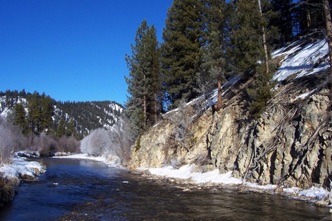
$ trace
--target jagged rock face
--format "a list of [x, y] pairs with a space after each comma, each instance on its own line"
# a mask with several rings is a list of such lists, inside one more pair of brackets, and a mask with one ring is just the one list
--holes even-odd
[[[179, 123], [179, 118], [168, 116], [160, 123], [152, 128], [140, 138], [132, 148], [132, 157], [131, 166], [136, 167], [159, 167], [170, 164], [176, 166], [183, 164], [196, 164], [201, 171], [218, 168], [223, 173], [233, 170], [233, 175], [251, 182], [256, 182], [262, 184], [277, 184], [287, 186], [309, 187], [316, 183], [328, 187], [331, 179], [332, 161], [332, 130], [330, 90], [326, 89], [314, 90], [301, 82], [288, 83], [279, 87], [276, 91], [276, 95], [271, 101], [265, 111], [259, 119], [253, 120], [246, 109], [245, 103], [241, 97], [241, 88], [238, 88], [237, 93], [224, 99], [224, 108], [216, 113], [209, 109], [201, 115], [190, 122], [186, 132], [181, 134], [186, 138], [179, 138], [178, 131], [183, 124]], [[171, 113], [180, 115], [183, 119], [195, 116], [195, 105], [188, 105], [185, 112]]]

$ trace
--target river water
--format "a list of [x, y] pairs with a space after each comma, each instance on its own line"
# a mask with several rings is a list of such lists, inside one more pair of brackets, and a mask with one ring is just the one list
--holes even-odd
[[326, 208], [320, 208], [302, 201], [292, 200], [284, 197], [245, 192], [241, 192], [216, 188], [186, 191], [180, 186], [176, 186], [167, 182], [147, 179], [124, 170], [109, 167], [101, 163], [84, 160], [54, 159], [43, 159], [48, 171], [40, 177], [37, 182], [22, 183], [13, 202], [0, 210], [0, 220], [20, 221], [41, 220], [265, 220], [331, 220], [332, 216]]

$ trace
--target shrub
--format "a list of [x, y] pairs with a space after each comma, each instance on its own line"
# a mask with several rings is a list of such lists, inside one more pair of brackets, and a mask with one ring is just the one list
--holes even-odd
[[71, 152], [71, 153], [75, 152], [79, 152], [80, 148], [80, 142], [78, 141], [72, 136], [66, 137], [68, 136], [62, 136], [58, 141], [58, 146], [57, 150], [60, 152]]
[[10, 161], [11, 154], [15, 151], [20, 149], [25, 144], [25, 140], [19, 128], [10, 124], [4, 120], [0, 117], [0, 164], [3, 163], [9, 163]]
[[93, 156], [100, 156], [105, 154], [110, 148], [111, 140], [109, 134], [106, 130], [102, 128], [97, 128], [99, 129], [94, 130], [87, 136], [82, 140], [81, 144], [80, 149], [82, 153], [86, 153]]
[[40, 135], [36, 136], [33, 137], [33, 141], [31, 146], [31, 150], [37, 151], [42, 155], [48, 155], [55, 152], [57, 149], [57, 142], [51, 137], [46, 134], [47, 133], [42, 132]]
[[109, 159], [112, 159], [118, 161], [119, 159], [123, 165], [130, 159], [130, 147], [131, 145], [128, 130], [129, 132], [128, 126], [125, 122], [121, 121], [114, 125], [111, 130], [108, 131], [102, 128], [99, 128], [93, 131], [81, 141], [80, 149], [82, 153], [86, 153], [90, 155], [97, 156], [105, 156]]

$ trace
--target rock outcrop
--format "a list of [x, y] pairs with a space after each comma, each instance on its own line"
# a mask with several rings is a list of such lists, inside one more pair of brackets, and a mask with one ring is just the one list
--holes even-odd
[[315, 185], [330, 187], [332, 164], [332, 136], [331, 91], [326, 85], [326, 72], [322, 73], [294, 79], [286, 79], [277, 85], [274, 92], [275, 96], [270, 101], [264, 112], [258, 119], [254, 119], [249, 113], [243, 89], [250, 85], [250, 80], [240, 82], [228, 89], [223, 96], [224, 102], [222, 110], [215, 112], [210, 108], [205, 109], [206, 105], [205, 99], [201, 98], [185, 105], [164, 115], [163, 120], [151, 128], [137, 140], [132, 149], [132, 159], [130, 165], [134, 167], [160, 167], [164, 165], [171, 165], [175, 167], [185, 164], [197, 164], [197, 170], [203, 171], [218, 168], [222, 174], [232, 170], [234, 176], [252, 182], [263, 184], [275, 184], [288, 187], [293, 186], [305, 188]]

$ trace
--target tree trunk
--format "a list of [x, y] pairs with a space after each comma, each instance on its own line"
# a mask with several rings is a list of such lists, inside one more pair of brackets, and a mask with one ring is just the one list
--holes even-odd
[[[264, 50], [265, 60], [265, 69], [267, 76], [269, 73], [269, 58], [266, 39], [266, 33], [265, 28], [266, 27], [262, 26], [262, 37]], [[259, 11], [261, 15], [262, 19], [263, 17], [262, 8], [261, 4], [261, 0], [258, 0]]]
[[[144, 127], [147, 125], [147, 107], [146, 94], [144, 94], [143, 99], [143, 113]], [[144, 74], [144, 83], [145, 81], [146, 76]]]
[[153, 123], [157, 123], [158, 119], [158, 113], [157, 100], [157, 96], [155, 93], [154, 98], [154, 116], [155, 120], [154, 118], [155, 122]]
[[328, 79], [328, 83], [330, 83], [332, 79], [332, 25], [331, 16], [329, 0], [323, 0], [323, 5], [325, 17], [326, 27], [326, 31], [328, 46], [329, 50], [330, 68], [330, 73]]
[[216, 110], [219, 111], [222, 107], [222, 92], [221, 85], [221, 81], [222, 80], [218, 79], [218, 88], [217, 101]]

